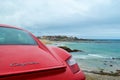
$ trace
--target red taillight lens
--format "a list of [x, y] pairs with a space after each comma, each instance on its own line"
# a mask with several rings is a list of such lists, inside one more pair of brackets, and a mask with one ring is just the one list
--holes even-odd
[[76, 72], [80, 71], [80, 69], [78, 65], [75, 60], [71, 57], [67, 60], [67, 64], [68, 64], [70, 68], [73, 73], [78, 73]]

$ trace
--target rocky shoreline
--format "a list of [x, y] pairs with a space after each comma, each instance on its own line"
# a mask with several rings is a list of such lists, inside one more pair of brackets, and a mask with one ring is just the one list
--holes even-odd
[[66, 46], [58, 46], [58, 47], [63, 49], [69, 52], [84, 52], [82, 50], [74, 49], [73, 50]]
[[91, 73], [101, 75], [114, 76], [120, 76], [120, 70], [116, 70], [116, 72], [105, 72], [102, 70], [98, 72], [99, 71], [92, 71], [82, 70], [87, 73]]
[[96, 74], [90, 73], [85, 72], [86, 78], [86, 80], [120, 80], [120, 76], [115, 76], [103, 75]]
[[[84, 72], [86, 76], [86, 80], [120, 80], [120, 70], [115, 69], [117, 70], [113, 72], [113, 71], [106, 72], [106, 69], [105, 71], [103, 66], [103, 70], [101, 67], [101, 69], [99, 68], [98, 70], [94, 69], [96, 70], [89, 69], [91, 70], [87, 69], [89, 70], [84, 69], [84, 67], [82, 67], [82, 69]], [[54, 41], [45, 40], [45, 42], [43, 39], [43, 41], [45, 44], [58, 46], [58, 47], [63, 49], [69, 52], [83, 52], [85, 51], [74, 49], [72, 49], [64, 45], [60, 45], [62, 44], [61, 41], [59, 45], [58, 42]], [[115, 66], [111, 63], [115, 62], [113, 61], [120, 60], [120, 58], [111, 58], [109, 62], [109, 60], [104, 60], [106, 61], [102, 60], [103, 61], [103, 65], [107, 66], [105, 67], [110, 67], [111, 68]], [[111, 62], [112, 60], [113, 62]]]
[[120, 80], [120, 70], [116, 70], [116, 72], [104, 72], [103, 70], [99, 71], [93, 71], [83, 70], [83, 72], [84, 72], [86, 76], [86, 80]]

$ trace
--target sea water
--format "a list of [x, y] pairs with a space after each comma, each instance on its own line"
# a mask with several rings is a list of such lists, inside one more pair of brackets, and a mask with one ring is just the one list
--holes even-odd
[[73, 52], [71, 53], [75, 59], [76, 59], [82, 69], [83, 68], [85, 70], [95, 71], [98, 70], [96, 71], [102, 70], [110, 72], [115, 72], [116, 70], [120, 70], [120, 40], [97, 40], [93, 41], [87, 41], [71, 42], [65, 42], [64, 45], [70, 47], [68, 48], [82, 50], [82, 52]]

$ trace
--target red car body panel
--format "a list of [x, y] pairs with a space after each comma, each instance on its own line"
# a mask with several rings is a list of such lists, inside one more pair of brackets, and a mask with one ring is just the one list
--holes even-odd
[[[48, 47], [46, 46], [33, 35], [29, 32], [24, 30], [26, 32], [30, 35], [31, 35], [34, 40], [36, 41], [37, 45], [0, 45], [0, 65], [1, 63], [0, 70], [0, 80], [85, 80], [85, 76], [81, 70], [80, 69], [77, 73], [73, 73], [70, 68], [66, 61], [67, 60], [72, 56], [69, 53], [62, 49], [56, 47], [48, 46]], [[11, 28], [20, 29], [18, 28], [6, 25], [0, 24], [0, 27], [4, 27]], [[22, 30], [21, 28], [20, 30]]]
[[[14, 73], [19, 73], [24, 71], [25, 72], [39, 70], [43, 70], [53, 68], [62, 67], [60, 66], [65, 66], [64, 64], [59, 61], [50, 54], [49, 54], [43, 50], [41, 49], [37, 46], [18, 46], [14, 45], [16, 46], [12, 45], [14, 46], [0, 46], [0, 53], [1, 51], [0, 57], [1, 57], [0, 61], [2, 66], [0, 67], [1, 71], [0, 72], [0, 76], [2, 75]], [[23, 54], [25, 55], [20, 55]]]

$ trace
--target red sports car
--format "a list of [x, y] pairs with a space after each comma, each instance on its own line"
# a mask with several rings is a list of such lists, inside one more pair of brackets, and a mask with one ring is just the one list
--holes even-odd
[[0, 24], [0, 80], [85, 80], [85, 76], [78, 66], [78, 65], [72, 57], [68, 52], [60, 48], [51, 46], [46, 46], [42, 43], [33, 35], [29, 32], [25, 30], [11, 26]]

